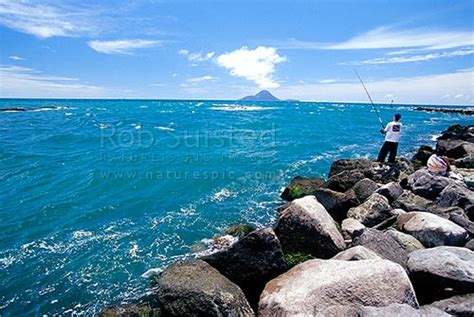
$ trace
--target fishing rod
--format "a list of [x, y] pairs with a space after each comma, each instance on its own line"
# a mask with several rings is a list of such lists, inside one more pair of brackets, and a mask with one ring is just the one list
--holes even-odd
[[354, 68], [354, 71], [363, 87], [368, 97], [375, 112], [383, 129], [385, 128], [385, 126], [380, 115], [378, 110], [375, 105], [367, 89], [360, 76]]

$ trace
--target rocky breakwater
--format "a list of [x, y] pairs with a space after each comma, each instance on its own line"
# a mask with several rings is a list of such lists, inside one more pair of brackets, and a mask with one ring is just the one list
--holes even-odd
[[281, 195], [288, 202], [276, 210], [281, 213], [273, 228], [256, 229], [245, 225], [235, 226], [227, 233], [234, 236], [230, 243], [204, 256], [173, 264], [156, 277], [154, 286], [147, 297], [134, 304], [110, 307], [102, 312], [103, 316], [362, 316], [474, 316], [474, 193], [470, 182], [474, 172], [474, 127], [452, 126], [441, 135], [437, 142], [451, 155], [453, 173], [463, 174], [464, 178], [432, 175], [424, 167], [428, 154], [434, 150], [429, 146], [422, 146], [411, 160], [400, 158], [396, 164], [382, 166], [371, 160], [338, 160], [332, 164], [328, 179], [295, 177]]

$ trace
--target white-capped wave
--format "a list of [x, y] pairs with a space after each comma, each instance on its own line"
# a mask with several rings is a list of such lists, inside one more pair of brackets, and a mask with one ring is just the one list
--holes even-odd
[[137, 123], [134, 123], [130, 125], [135, 129], [141, 129], [141, 125]]
[[156, 126], [153, 128], [163, 131], [174, 131], [174, 129], [170, 127], [160, 126]]
[[226, 188], [224, 188], [219, 191], [214, 193], [211, 197], [211, 201], [216, 202], [216, 201], [220, 202], [224, 200], [229, 197], [236, 197], [237, 195], [237, 193], [233, 192]]
[[270, 110], [281, 109], [278, 107], [271, 107], [255, 106], [253, 105], [249, 106], [236, 104], [214, 104], [213, 107], [208, 108], [211, 110], [228, 111], [255, 111]]

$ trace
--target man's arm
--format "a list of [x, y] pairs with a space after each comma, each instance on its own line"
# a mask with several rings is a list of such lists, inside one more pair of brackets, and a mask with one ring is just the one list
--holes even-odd
[[388, 123], [385, 128], [380, 130], [380, 131], [382, 134], [386, 134], [386, 132], [388, 132], [390, 127], [390, 123]]

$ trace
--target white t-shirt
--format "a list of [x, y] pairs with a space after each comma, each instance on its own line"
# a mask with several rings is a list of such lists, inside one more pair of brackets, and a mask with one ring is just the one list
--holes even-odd
[[396, 122], [392, 121], [393, 122], [389, 122], [384, 130], [386, 133], [385, 137], [385, 141], [394, 142], [398, 143], [400, 138], [402, 125], [400, 122]]

